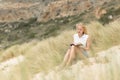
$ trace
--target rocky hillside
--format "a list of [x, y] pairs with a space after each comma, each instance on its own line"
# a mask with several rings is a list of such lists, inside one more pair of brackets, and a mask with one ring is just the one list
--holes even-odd
[[9, 22], [18, 20], [23, 19], [27, 19], [33, 17], [37, 15], [38, 16], [40, 16], [41, 10], [43, 6], [44, 8], [44, 4], [41, 5], [40, 3], [19, 3], [5, 2], [6, 3], [1, 3], [0, 6], [0, 22]]
[[[0, 21], [2, 22], [11, 21], [9, 22], [14, 21], [21, 19], [27, 19], [33, 17], [37, 17], [38, 19], [38, 21], [49, 21], [47, 20], [58, 18], [70, 16], [79, 14], [83, 12], [86, 12], [84, 13], [91, 11], [93, 14], [94, 16], [94, 10], [98, 7], [102, 7], [106, 8], [111, 6], [109, 6], [111, 4], [112, 5], [116, 4], [116, 6], [119, 5], [120, 1], [119, 0], [115, 0], [114, 2], [111, 0], [75, 0], [77, 1], [71, 0], [46, 0], [48, 1], [44, 0], [34, 0], [36, 1], [30, 0], [3, 0], [5, 1], [1, 2], [0, 7]], [[103, 6], [103, 5], [107, 5], [107, 6]]]
[[[114, 0], [114, 2], [111, 0], [75, 0], [77, 1], [71, 0], [33, 0], [1, 0], [0, 7], [0, 48], [5, 48], [11, 46], [11, 45], [20, 43], [28, 41], [34, 38], [34, 39], [38, 39], [41, 40], [48, 37], [53, 36], [55, 36], [64, 30], [73, 28], [74, 25], [78, 22], [83, 22], [87, 23], [91, 21], [97, 20], [105, 24], [109, 23], [109, 21], [112, 21], [118, 18], [120, 18], [120, 4], [119, 6], [120, 1], [118, 0]], [[95, 17], [95, 13], [97, 8], [100, 8], [105, 10], [106, 12], [106, 14], [101, 15], [99, 20]], [[109, 16], [112, 16], [112, 19], [109, 19]], [[48, 29], [49, 27], [49, 31]]]
[[33, 0], [35, 1], [31, 0], [2, 0], [0, 4], [0, 22], [7, 22], [5, 21], [9, 22], [14, 21], [21, 19], [27, 19], [32, 17], [36, 17], [41, 18], [41, 15], [44, 14], [43, 11], [44, 8], [50, 3], [54, 1], [57, 1], [55, 0]]
[[54, 1], [60, 1], [58, 0], [2, 0], [0, 1], [7, 2], [33, 2], [31, 3], [38, 2], [43, 2], [48, 3]]

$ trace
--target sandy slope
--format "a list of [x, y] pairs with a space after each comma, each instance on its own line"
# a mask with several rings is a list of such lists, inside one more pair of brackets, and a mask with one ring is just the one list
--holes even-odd
[[21, 55], [17, 57], [15, 57], [4, 62], [0, 63], [0, 71], [4, 72], [5, 73], [11, 72], [10, 71], [14, 66], [20, 64], [18, 63], [23, 62], [25, 58], [23, 58], [25, 57]]
[[73, 80], [101, 80], [100, 74], [101, 75], [104, 75], [101, 77], [103, 77], [102, 79], [105, 78], [106, 74], [107, 66], [110, 66], [111, 62], [113, 62], [115, 60], [117, 62], [119, 61], [120, 57], [120, 46], [117, 46], [113, 47], [105, 51], [99, 52], [97, 57], [87, 59], [93, 64], [87, 64], [87, 65], [82, 61], [76, 62], [78, 63], [69, 67], [69, 68], [58, 71], [54, 70], [49, 71], [49, 73], [46, 73], [48, 74], [42, 72], [35, 75], [32, 80], [62, 80], [64, 77], [64, 80], [68, 80], [66, 79]]
[[[34, 76], [32, 80], [61, 80], [63, 77], [67, 79], [76, 80], [84, 80], [82, 79], [87, 80], [89, 77], [89, 80], [100, 80], [100, 76], [101, 74], [106, 75], [105, 72], [106, 74], [105, 70], [106, 72], [106, 66], [108, 66], [114, 61], [118, 63], [116, 64], [119, 64], [120, 56], [120, 46], [117, 46], [113, 47], [105, 51], [104, 51], [97, 53], [99, 55], [96, 57], [90, 58], [87, 60], [91, 63], [89, 64], [87, 64], [83, 61], [79, 61], [75, 64], [71, 66], [68, 68], [61, 70], [57, 71], [59, 70], [50, 70], [49, 73], [47, 73], [41, 72], [35, 75]], [[0, 71], [6, 74], [7, 73], [9, 74], [12, 69], [14, 69], [14, 66], [19, 64], [19, 63], [24, 61], [25, 57], [24, 59], [24, 56], [20, 55], [20, 56], [12, 58], [12, 59], [6, 61], [1, 63], [0, 66]], [[88, 77], [88, 78], [86, 77], [87, 75]], [[106, 60], [107, 57], [107, 62]], [[71, 79], [72, 78], [74, 79]]]

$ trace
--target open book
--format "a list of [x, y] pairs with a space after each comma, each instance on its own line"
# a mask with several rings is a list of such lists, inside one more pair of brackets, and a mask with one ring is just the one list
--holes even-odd
[[78, 46], [83, 46], [83, 44], [81, 43], [74, 43], [70, 44], [71, 47], [73, 45]]

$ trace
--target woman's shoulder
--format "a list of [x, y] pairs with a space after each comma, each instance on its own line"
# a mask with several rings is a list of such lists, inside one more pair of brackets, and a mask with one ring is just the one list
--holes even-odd
[[90, 36], [87, 34], [85, 34], [82, 36], [88, 38]]
[[84, 34], [84, 36], [88, 36], [88, 34]]

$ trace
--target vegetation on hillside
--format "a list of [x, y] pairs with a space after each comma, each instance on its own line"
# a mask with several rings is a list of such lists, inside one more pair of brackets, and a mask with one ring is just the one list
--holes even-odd
[[[97, 53], [117, 45], [120, 45], [120, 33], [119, 35], [120, 29], [120, 17], [120, 7], [118, 2], [120, 1], [116, 0], [115, 2], [107, 4], [107, 2], [102, 5], [101, 9], [105, 9], [107, 13], [103, 15], [98, 19], [96, 19], [93, 12], [94, 8], [92, 7], [87, 10], [85, 10], [76, 15], [68, 16], [52, 19], [48, 19], [48, 21], [46, 22], [39, 22], [37, 21], [38, 17], [33, 17], [25, 20], [21, 18], [20, 20], [11, 22], [1, 22], [0, 25], [0, 63], [4, 62], [20, 55], [22, 55], [25, 57], [25, 61], [16, 66], [12, 68], [10, 72], [4, 72], [6, 68], [1, 68], [1, 64], [0, 65], [0, 78], [3, 80], [31, 80], [34, 75], [39, 72], [47, 74], [51, 73], [50, 70], [52, 70], [58, 65], [61, 63], [66, 52], [66, 51], [69, 47], [69, 45], [72, 41], [72, 35], [76, 32], [75, 29], [75, 24], [79, 22], [83, 22], [86, 26], [88, 30], [88, 34], [90, 35], [91, 39], [91, 43], [90, 56], [94, 58], [98, 57]], [[81, 64], [82, 60], [79, 60], [77, 64], [73, 65], [72, 69], [71, 66], [69, 68], [54, 74], [54, 76], [61, 77], [60, 78], [60, 80], [69, 80], [67, 79], [77, 80], [81, 79], [86, 80], [90, 79], [91, 80], [95, 79], [94, 76], [96, 76], [100, 79], [97, 80], [119, 80], [120, 70], [119, 71], [120, 65], [120, 63], [118, 62], [120, 58], [118, 53], [119, 53], [119, 47], [117, 52], [116, 48], [114, 48], [114, 50], [107, 51], [104, 53], [109, 54], [105, 58], [105, 60], [108, 60], [108, 63], [95, 63], [95, 65], [90, 66], [84, 65], [88, 67], [84, 69], [89, 73], [87, 73], [81, 70], [82, 69], [79, 64], [79, 61]], [[95, 67], [98, 71], [93, 71]], [[85, 78], [85, 73], [88, 77], [89, 78]], [[109, 16], [113, 16], [110, 19]], [[100, 60], [104, 59], [100, 57]], [[8, 65], [4, 67], [8, 67], [10, 65]], [[78, 73], [82, 75], [80, 75], [76, 74]], [[42, 0], [43, 2], [46, 0]], [[54, 0], [50, 0], [50, 2], [52, 1]], [[113, 54], [115, 53], [116, 55]], [[97, 72], [98, 74], [95, 73]], [[81, 77], [76, 77], [79, 76]], [[53, 80], [55, 79], [50, 79]]]
[[[19, 77], [23, 75], [24, 76], [19, 69], [17, 70], [17, 68], [24, 68], [26, 71], [25, 75], [32, 75], [39, 72], [43, 71], [47, 71], [54, 68], [55, 66], [60, 64], [66, 51], [69, 47], [69, 45], [72, 41], [72, 36], [75, 32], [75, 30], [66, 30], [68, 31], [61, 32], [59, 36], [53, 37], [48, 38], [41, 41], [35, 40], [34, 40], [30, 42], [19, 45], [15, 45], [7, 49], [8, 50], [1, 51], [1, 57], [0, 55], [1, 61], [3, 61], [9, 59], [11, 57], [17, 56], [21, 54], [25, 56], [26, 58], [25, 62], [21, 63], [23, 65], [16, 66], [15, 71], [16, 69], [15, 73], [16, 72], [22, 75], [18, 75], [16, 76], [20, 76]], [[119, 35], [120, 30], [119, 21], [116, 21], [104, 26], [102, 25], [98, 22], [91, 22], [90, 24], [86, 24], [88, 29], [88, 33], [90, 34], [92, 40], [92, 44], [90, 52], [91, 57], [94, 56], [92, 57], [96, 56], [96, 52], [97, 52], [108, 49], [109, 48], [113, 46], [118, 45], [120, 44], [119, 37], [120, 39], [120, 33]], [[16, 75], [14, 73], [13, 72], [12, 76]]]

